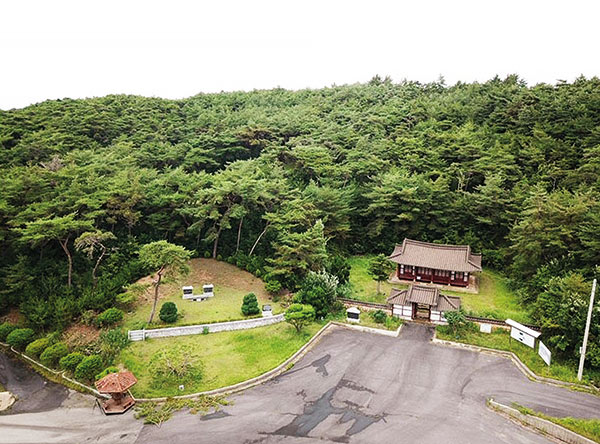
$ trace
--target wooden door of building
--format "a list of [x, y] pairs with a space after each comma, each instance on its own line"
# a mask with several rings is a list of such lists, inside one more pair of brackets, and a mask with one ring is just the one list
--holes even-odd
[[413, 303], [413, 319], [424, 320], [430, 320], [430, 306], [426, 304], [423, 304]]

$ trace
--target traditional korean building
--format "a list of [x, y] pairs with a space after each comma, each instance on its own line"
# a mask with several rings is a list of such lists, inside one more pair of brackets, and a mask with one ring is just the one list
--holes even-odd
[[482, 271], [481, 262], [481, 254], [475, 254], [471, 252], [470, 246], [464, 245], [450, 245], [429, 243], [408, 239], [404, 239], [403, 243], [396, 246], [393, 252], [389, 257], [391, 261], [397, 264], [396, 271], [391, 277], [392, 282], [409, 281], [440, 284], [463, 287], [468, 287], [472, 281], [471, 277], [473, 273]]
[[411, 285], [408, 289], [401, 290], [393, 288], [387, 301], [391, 306], [393, 316], [408, 320], [420, 319], [435, 322], [445, 322], [445, 313], [448, 311], [454, 311], [459, 309], [461, 304], [460, 298], [449, 296], [442, 294], [438, 288], [427, 287], [415, 285]]

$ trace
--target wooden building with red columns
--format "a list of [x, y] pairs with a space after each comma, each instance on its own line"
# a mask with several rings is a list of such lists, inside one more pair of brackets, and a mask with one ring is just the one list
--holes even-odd
[[403, 243], [396, 246], [389, 259], [396, 264], [396, 270], [391, 277], [393, 282], [406, 281], [412, 281], [422, 283], [430, 283], [462, 287], [468, 287], [473, 281], [471, 274], [482, 271], [481, 262], [481, 254], [473, 254], [469, 245], [458, 245], [435, 244], [408, 239], [404, 239]]

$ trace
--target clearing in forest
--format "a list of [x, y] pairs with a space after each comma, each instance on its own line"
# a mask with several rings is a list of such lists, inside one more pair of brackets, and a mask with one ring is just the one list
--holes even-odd
[[[485, 269], [479, 276], [479, 284], [480, 290], [479, 294], [474, 294], [442, 290], [443, 293], [461, 298], [463, 308], [470, 314], [474, 316], [490, 317], [501, 320], [511, 318], [519, 322], [531, 322], [529, 314], [520, 304], [517, 295], [509, 289], [505, 278], [498, 273], [490, 270]], [[369, 263], [373, 256], [355, 256], [348, 259], [351, 267], [349, 280], [352, 288], [352, 298], [363, 301], [385, 304], [392, 288], [407, 288], [409, 284], [390, 284], [386, 281], [381, 283], [381, 294], [377, 294], [377, 284], [367, 272]]]
[[[166, 301], [170, 301], [176, 304], [181, 315], [176, 323], [168, 325], [187, 325], [244, 319], [241, 309], [242, 300], [245, 295], [251, 292], [255, 293], [258, 299], [259, 305], [268, 304], [272, 306], [274, 314], [281, 312], [280, 304], [272, 301], [265, 290], [263, 281], [249, 273], [223, 261], [196, 258], [189, 261], [190, 273], [186, 276], [179, 277], [173, 280], [168, 280], [160, 286], [159, 300], [157, 306], [157, 311], [152, 327], [167, 326], [160, 321], [158, 314], [161, 305]], [[130, 329], [139, 328], [141, 324], [148, 321], [153, 301], [153, 289], [151, 285], [151, 277], [145, 277], [136, 284], [147, 286], [146, 290], [139, 296], [134, 311], [126, 315], [125, 326]], [[182, 285], [193, 285], [195, 294], [202, 294], [202, 284], [214, 284], [214, 297], [202, 302], [196, 302], [182, 299]]]

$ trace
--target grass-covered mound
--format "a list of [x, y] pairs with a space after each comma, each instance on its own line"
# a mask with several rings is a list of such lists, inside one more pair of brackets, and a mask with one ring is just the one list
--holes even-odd
[[[270, 304], [275, 314], [282, 311], [279, 303], [271, 301], [262, 281], [249, 273], [225, 262], [211, 259], [192, 259], [189, 264], [190, 268], [189, 275], [168, 281], [160, 287], [160, 293], [159, 307], [168, 300], [175, 303], [181, 316], [173, 323], [167, 326], [197, 324], [244, 319], [241, 309], [243, 297], [251, 292], [257, 296], [259, 305]], [[151, 277], [146, 277], [138, 282], [134, 287], [140, 293], [134, 306], [134, 311], [126, 315], [125, 326], [130, 329], [139, 328], [141, 324], [147, 322], [151, 311], [153, 293], [150, 287]], [[202, 284], [214, 283], [214, 297], [202, 302], [183, 300], [181, 287], [185, 285], [193, 285], [195, 294], [202, 294]], [[155, 321], [150, 328], [164, 326], [157, 315]], [[146, 290], [142, 291], [145, 285]]]

